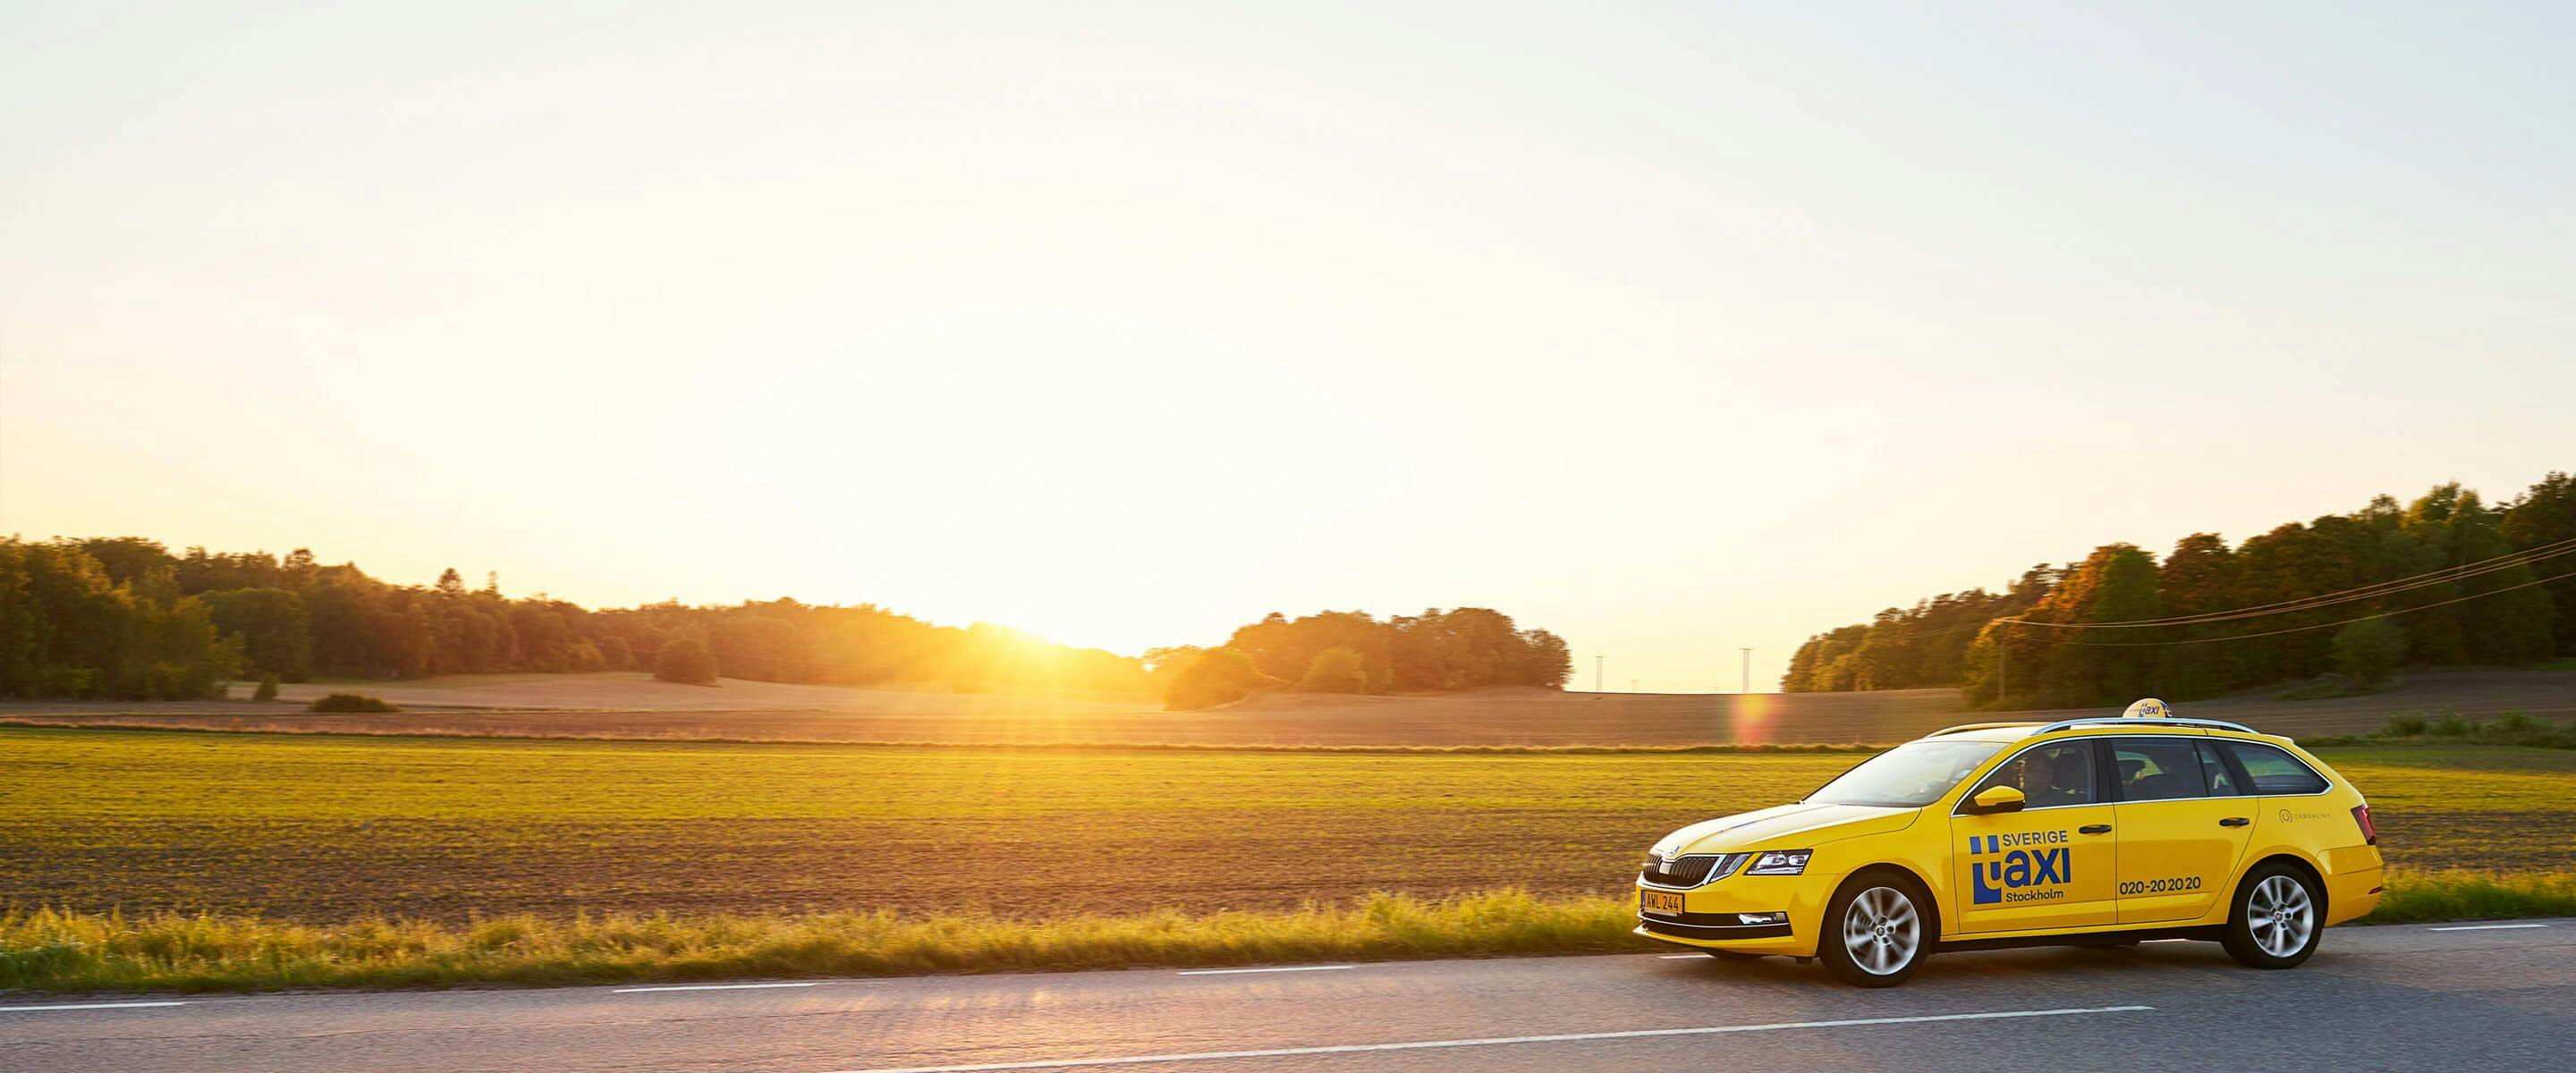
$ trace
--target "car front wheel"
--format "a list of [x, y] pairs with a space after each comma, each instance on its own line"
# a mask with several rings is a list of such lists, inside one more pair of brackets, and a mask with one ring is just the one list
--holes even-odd
[[2313, 954], [2322, 936], [2323, 900], [2311, 881], [2298, 870], [2278, 863], [2261, 866], [2249, 873], [2237, 891], [2223, 944], [2231, 956], [2246, 966], [2267, 969], [2285, 969], [2299, 965]]
[[1848, 884], [1829, 902], [1817, 948], [1829, 972], [1844, 982], [1859, 987], [1889, 987], [1911, 978], [1928, 954], [1933, 920], [1929, 902], [1913, 885], [1887, 875], [1868, 875]]

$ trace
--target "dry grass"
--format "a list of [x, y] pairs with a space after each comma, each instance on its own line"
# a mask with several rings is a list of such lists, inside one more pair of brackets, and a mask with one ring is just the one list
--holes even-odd
[[2443, 920], [2493, 919], [2540, 916], [2576, 916], [2576, 873], [2504, 875], [2468, 871], [2393, 874], [2384, 899], [2363, 922], [2372, 924]]
[[1591, 952], [1633, 948], [1633, 908], [1625, 898], [1543, 898], [1506, 890], [1434, 901], [1378, 894], [1349, 907], [1189, 915], [1174, 911], [1115, 917], [1072, 917], [1031, 924], [973, 915], [898, 916], [889, 912], [767, 916], [610, 915], [552, 919], [524, 915], [456, 923], [371, 920], [325, 927], [230, 917], [154, 914], [135, 917], [43, 911], [0, 914], [0, 989], [91, 990], [240, 990], [324, 986], [440, 986], [471, 982], [555, 984], [740, 977], [877, 976], [951, 972], [1062, 970], [1306, 960]]

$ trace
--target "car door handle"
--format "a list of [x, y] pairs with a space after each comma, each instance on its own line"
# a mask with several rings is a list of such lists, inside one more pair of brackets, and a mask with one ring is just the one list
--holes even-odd
[[2246, 817], [2228, 817], [2218, 821], [2219, 825], [2225, 827], [2241, 827], [2250, 824], [2250, 819]]
[[2092, 834], [2109, 833], [2112, 829], [2111, 825], [2105, 824], [2084, 825], [2078, 828], [2079, 833]]

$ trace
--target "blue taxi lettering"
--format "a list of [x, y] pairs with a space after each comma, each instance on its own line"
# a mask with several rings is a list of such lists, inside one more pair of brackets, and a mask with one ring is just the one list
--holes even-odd
[[[1968, 840], [1973, 904], [1999, 904], [2003, 902], [2053, 900], [2065, 896], [2062, 890], [2024, 890], [2063, 884], [2071, 880], [2070, 849], [2062, 847], [2067, 833], [2060, 831], [1971, 836]], [[2060, 843], [2060, 848], [2005, 849], [2009, 847], [2026, 845], [2038, 847]]]

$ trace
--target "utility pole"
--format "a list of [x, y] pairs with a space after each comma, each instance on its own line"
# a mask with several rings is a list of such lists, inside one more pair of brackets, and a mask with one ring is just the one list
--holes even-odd
[[1752, 647], [1740, 647], [1743, 661], [1742, 680], [1739, 692], [1749, 694], [1749, 658]]
[[1596, 683], [1595, 692], [1600, 693], [1605, 691], [1603, 687], [1603, 662], [1607, 657], [1600, 655], [1596, 655]]
[[2009, 679], [2009, 626], [1998, 633], [1999, 647], [1998, 704], [1999, 710], [2007, 703]]

